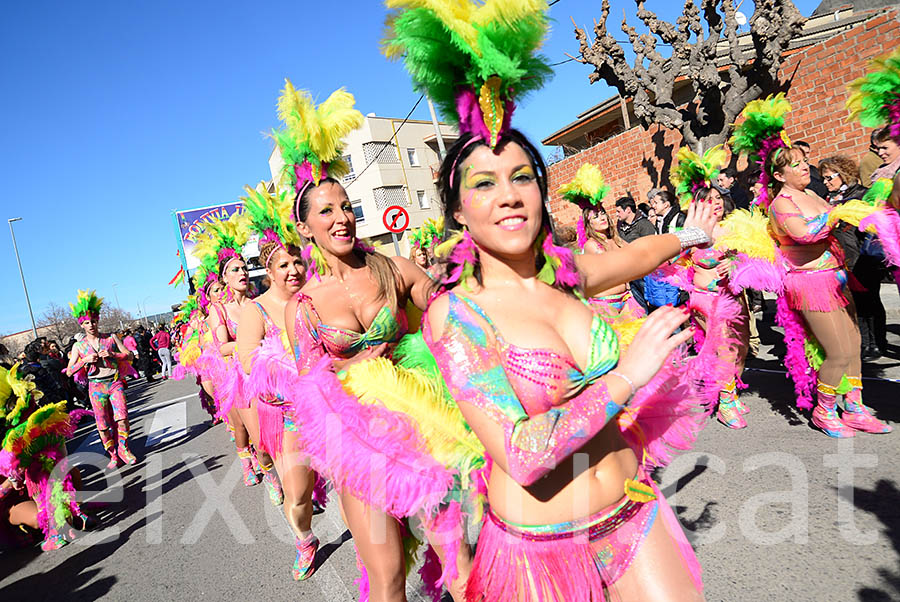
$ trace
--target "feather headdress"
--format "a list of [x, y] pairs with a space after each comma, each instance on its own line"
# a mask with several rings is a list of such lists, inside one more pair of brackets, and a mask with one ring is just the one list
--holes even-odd
[[727, 162], [727, 152], [722, 145], [717, 145], [707, 151], [701, 156], [684, 146], [680, 148], [676, 155], [676, 164], [671, 168], [669, 178], [676, 188], [676, 193], [683, 205], [690, 202], [698, 189], [711, 187], [719, 174], [720, 170]]
[[851, 94], [847, 102], [847, 107], [850, 111], [850, 119], [858, 119], [863, 126], [873, 128], [888, 125], [891, 138], [900, 141], [900, 48], [887, 55], [871, 60], [872, 71], [848, 85]]
[[410, 236], [410, 244], [415, 248], [425, 250], [431, 249], [439, 243], [443, 236], [444, 225], [443, 216], [436, 219], [426, 219], [422, 226], [411, 231]]
[[97, 297], [94, 290], [89, 290], [85, 291], [79, 290], [75, 304], [69, 303], [73, 316], [80, 323], [93, 317], [98, 318], [103, 301], [103, 298]]
[[341, 141], [347, 134], [363, 125], [363, 114], [354, 108], [355, 98], [342, 88], [332, 93], [327, 100], [316, 107], [309, 91], [295, 89], [288, 79], [278, 101], [278, 116], [284, 124], [283, 129], [274, 130], [272, 135], [279, 149], [285, 164], [282, 175], [283, 185], [298, 193], [308, 184], [318, 185], [321, 180], [327, 177], [339, 178], [349, 173], [349, 166], [341, 159], [342, 145]]
[[[16, 363], [8, 370], [0, 365], [0, 418], [4, 418], [8, 425], [15, 426], [21, 422], [23, 413], [28, 407], [30, 401], [42, 399], [43, 394], [37, 387], [30, 376], [21, 377], [19, 373], [20, 364]], [[14, 398], [16, 403], [9, 404]]]
[[[302, 247], [302, 242], [291, 217], [292, 203], [286, 190], [274, 195], [268, 192], [265, 183], [261, 182], [256, 188], [246, 187], [247, 196], [243, 197], [245, 214], [248, 220], [249, 229], [259, 235], [259, 245], [260, 252], [265, 244], [275, 242], [281, 249], [290, 246]], [[266, 266], [271, 255], [267, 257], [260, 257], [261, 265]]]
[[174, 324], [187, 323], [194, 312], [200, 310], [200, 303], [197, 295], [189, 295], [181, 305], [173, 321]]
[[[595, 165], [586, 162], [578, 170], [575, 177], [569, 182], [559, 188], [558, 193], [566, 200], [578, 206], [582, 211], [587, 208], [602, 206], [602, 201], [611, 188], [605, 182], [603, 175]], [[583, 213], [578, 219], [576, 226], [577, 234], [577, 243], [580, 249], [583, 249], [587, 241], [587, 236]]]
[[208, 290], [210, 285], [218, 281], [218, 264], [216, 255], [208, 255], [201, 258], [201, 264], [195, 271], [192, 278], [199, 306], [202, 311], [206, 312], [209, 304], [211, 300], [208, 295]]
[[234, 258], [240, 258], [242, 250], [249, 238], [250, 234], [247, 224], [247, 219], [242, 212], [235, 212], [225, 221], [214, 216], [194, 237], [195, 246], [192, 252], [204, 265], [215, 266], [214, 270], [218, 275], [218, 266], [221, 262]]
[[488, 0], [481, 2], [470, 0], [386, 0], [387, 7], [394, 10], [388, 18], [382, 52], [390, 59], [403, 58], [416, 90], [426, 94], [439, 106], [445, 119], [457, 123], [461, 133], [469, 132], [482, 139], [493, 148], [498, 143], [501, 133], [509, 128], [515, 100], [541, 87], [553, 73], [545, 57], [536, 54], [548, 32], [547, 2], [539, 0]]
[[792, 109], [783, 92], [762, 100], [755, 100], [747, 104], [742, 113], [745, 121], [735, 126], [735, 132], [729, 142], [733, 153], [749, 154], [749, 160], [758, 164], [761, 169], [760, 183], [763, 187], [756, 202], [766, 209], [771, 201], [768, 192], [770, 174], [765, 170], [765, 162], [770, 154], [779, 152], [779, 149], [791, 148], [791, 143], [784, 130], [784, 116]]

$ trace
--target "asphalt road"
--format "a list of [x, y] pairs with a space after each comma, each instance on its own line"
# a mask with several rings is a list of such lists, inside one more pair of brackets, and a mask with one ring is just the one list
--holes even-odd
[[[0, 554], [0, 600], [132, 600], [324, 600], [339, 602], [356, 600], [354, 550], [334, 503], [312, 523], [322, 543], [319, 571], [303, 584], [291, 581], [292, 539], [280, 509], [271, 506], [262, 486], [247, 488], [241, 484], [239, 466], [224, 426], [208, 429], [192, 383], [168, 381], [128, 388], [134, 448], [140, 462], [106, 477], [89, 463], [105, 464], [96, 433], [84, 422], [69, 449], [83, 464], [86, 482], [103, 527], [56, 551], [43, 554], [38, 547]], [[768, 353], [778, 337], [767, 325], [762, 330], [765, 354], [749, 363], [744, 396], [751, 410], [748, 429], [735, 432], [711, 421], [693, 451], [680, 457], [660, 475], [663, 489], [689, 532], [703, 566], [707, 600], [829, 600], [900, 600], [900, 464], [895, 460], [900, 449], [900, 431], [890, 435], [861, 435], [846, 441], [831, 440], [809, 426], [808, 418], [794, 410], [792, 391], [776, 359]], [[900, 423], [900, 360], [885, 358], [865, 366], [865, 399], [881, 418]], [[889, 342], [895, 357], [900, 357], [900, 328], [892, 324]], [[414, 579], [409, 580], [409, 599], [419, 600]]]

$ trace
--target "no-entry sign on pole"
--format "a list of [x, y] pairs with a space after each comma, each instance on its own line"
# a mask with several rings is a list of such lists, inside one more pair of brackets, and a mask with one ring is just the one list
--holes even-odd
[[410, 220], [408, 212], [402, 206], [396, 205], [387, 208], [383, 215], [383, 222], [385, 226], [390, 232], [396, 233], [403, 232], [409, 226]]
[[402, 206], [396, 205], [387, 208], [383, 215], [383, 222], [385, 226], [391, 233], [395, 254], [400, 257], [399, 240], [397, 234], [404, 231], [409, 225], [410, 221], [408, 212]]

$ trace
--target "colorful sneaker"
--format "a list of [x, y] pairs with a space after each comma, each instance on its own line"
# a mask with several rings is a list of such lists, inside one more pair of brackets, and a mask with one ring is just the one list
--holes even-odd
[[127, 464], [131, 465], [135, 464], [137, 460], [133, 454], [128, 448], [126, 443], [120, 442], [117, 449], [117, 455]]
[[829, 410], [821, 405], [817, 405], [812, 412], [812, 423], [830, 437], [839, 438], [845, 438], [852, 437], [856, 434], [854, 429], [844, 424], [838, 417], [837, 413], [834, 409]]
[[273, 506], [283, 505], [284, 497], [282, 488], [273, 466], [269, 471], [264, 472], [263, 480], [270, 500]]
[[[864, 405], [860, 403], [856, 404], [847, 404], [848, 409], [843, 412], [839, 420], [846, 426], [856, 430], [874, 434], [884, 434], [892, 432], [893, 427], [874, 417], [869, 409]], [[851, 406], [854, 411], [850, 411]]]
[[738, 397], [736, 400], [737, 410], [741, 415], [745, 415], [749, 413], [749, 409], [743, 401]]
[[297, 538], [295, 542], [297, 553], [292, 569], [292, 576], [295, 581], [301, 581], [307, 579], [314, 573], [315, 569], [314, 561], [320, 542], [314, 535], [310, 534], [304, 541]]
[[52, 533], [47, 535], [45, 539], [41, 544], [41, 549], [44, 551], [50, 551], [58, 549], [70, 543], [59, 533]]
[[747, 423], [740, 412], [736, 400], [729, 402], [719, 402], [716, 418], [725, 426], [732, 429], [742, 429], [747, 427]]

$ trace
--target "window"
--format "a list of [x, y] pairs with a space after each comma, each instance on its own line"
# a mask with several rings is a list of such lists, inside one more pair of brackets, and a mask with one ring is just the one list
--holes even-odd
[[363, 211], [362, 204], [362, 200], [354, 200], [350, 202], [355, 216], [357, 226], [365, 224], [365, 217]]
[[430, 209], [430, 202], [424, 190], [417, 190], [416, 192], [419, 208], [424, 210], [426, 209]]
[[399, 163], [399, 158], [396, 147], [390, 142], [370, 142], [363, 145], [364, 156], [366, 164], [370, 163], [377, 160], [377, 164], [395, 164]]
[[411, 167], [418, 167], [420, 166], [418, 158], [416, 148], [407, 148], [406, 150], [407, 152], [408, 162]]
[[380, 187], [373, 190], [376, 206], [379, 211], [385, 211], [389, 206], [400, 205], [407, 205], [408, 203], [404, 194], [404, 190], [402, 186], [389, 186], [387, 187]]
[[347, 165], [349, 170], [347, 174], [343, 178], [341, 182], [345, 184], [352, 181], [355, 177], [355, 172], [352, 161], [350, 155], [344, 155], [342, 158]]

